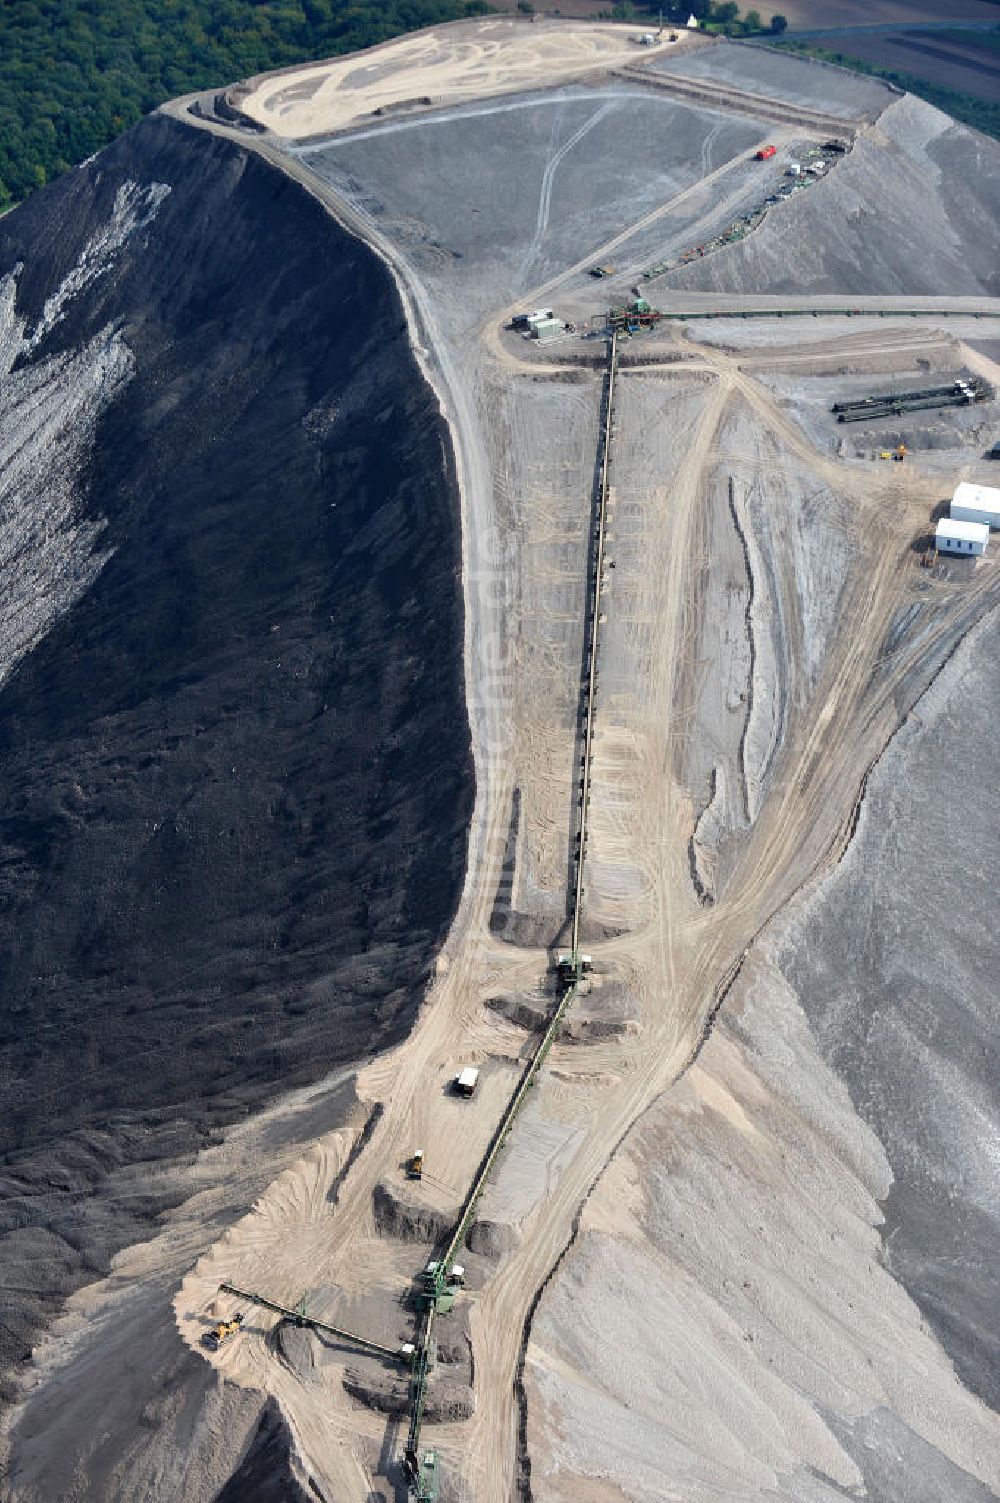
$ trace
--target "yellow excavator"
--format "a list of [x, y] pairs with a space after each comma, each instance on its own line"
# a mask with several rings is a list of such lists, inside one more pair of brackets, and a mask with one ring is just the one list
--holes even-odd
[[213, 1350], [218, 1350], [225, 1341], [240, 1330], [244, 1317], [241, 1311], [227, 1321], [218, 1322], [204, 1337], [205, 1344]]

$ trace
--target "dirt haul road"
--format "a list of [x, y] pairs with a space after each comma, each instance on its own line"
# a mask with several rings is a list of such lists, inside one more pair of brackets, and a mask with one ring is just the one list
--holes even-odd
[[[795, 893], [827, 871], [845, 848], [867, 772], [956, 639], [1000, 593], [992, 565], [966, 580], [926, 579], [911, 548], [937, 498], [938, 482], [915, 466], [864, 469], [821, 452], [734, 354], [676, 336], [668, 343], [692, 362], [649, 366], [621, 371], [611, 475], [610, 551], [622, 550], [602, 601], [609, 628], [597, 713], [584, 920], [602, 982], [630, 1000], [632, 1022], [589, 1046], [557, 1044], [544, 1081], [514, 1136], [482, 1213], [507, 1235], [471, 1256], [467, 1309], [474, 1399], [440, 1367], [431, 1384], [451, 1393], [427, 1431], [458, 1494], [507, 1503], [517, 1481], [517, 1372], [531, 1307], [573, 1234], [581, 1207], [631, 1125], [692, 1061], [706, 1026], [758, 934]], [[600, 376], [577, 367], [564, 401], [566, 446], [559, 463], [528, 419], [538, 363], [504, 360], [491, 331], [474, 393], [464, 392], [443, 348], [431, 348], [426, 364], [452, 425], [464, 493], [470, 702], [482, 703], [474, 641], [503, 622], [510, 650], [497, 656], [494, 698], [472, 722], [480, 787], [465, 896], [413, 1035], [361, 1075], [358, 1094], [378, 1110], [365, 1137], [334, 1133], [276, 1183], [187, 1278], [175, 1301], [181, 1333], [232, 1380], [276, 1395], [293, 1433], [301, 1472], [324, 1498], [389, 1495], [398, 1479], [400, 1387], [387, 1365], [323, 1347], [310, 1336], [292, 1359], [268, 1314], [249, 1311], [243, 1335], [209, 1357], [199, 1343], [207, 1325], [233, 1304], [215, 1293], [224, 1278], [292, 1305], [306, 1291], [312, 1312], [391, 1344], [413, 1335], [407, 1297], [415, 1275], [455, 1215], [532, 1041], [519, 1025], [485, 1003], [498, 996], [536, 1000], [549, 961], [542, 940], [504, 943], [490, 925], [508, 851], [515, 788], [524, 802], [513, 879], [521, 895], [552, 893], [566, 872], [576, 774], [579, 669], [589, 542], [590, 478], [600, 411]], [[747, 813], [708, 902], [693, 887], [690, 850], [701, 820], [686, 773], [706, 671], [731, 671], [721, 657], [706, 670], [703, 603], [713, 567], [706, 498], [726, 485], [735, 524], [745, 532], [749, 487], [784, 494], [808, 484], [838, 503], [850, 556], [830, 627], [815, 650], [791, 552], [766, 576], [749, 541], [747, 724], [739, 802]], [[247, 143], [302, 181], [346, 224], [369, 237], [400, 278], [415, 340], [435, 346], [435, 311], [414, 268], [327, 188], [265, 143]], [[491, 507], [499, 540], [491, 608], [471, 579], [469, 535], [483, 531]], [[449, 1076], [470, 1061], [484, 1067], [483, 1089], [472, 1104], [448, 1097]], [[784, 668], [769, 679], [761, 660], [768, 614], [782, 613]], [[423, 1146], [429, 1175], [418, 1188], [405, 1182], [405, 1156]], [[893, 630], [912, 607], [921, 617], [920, 633]], [[674, 415], [674, 424], [647, 425], [648, 405]], [[552, 944], [561, 925], [551, 913], [539, 929]]]

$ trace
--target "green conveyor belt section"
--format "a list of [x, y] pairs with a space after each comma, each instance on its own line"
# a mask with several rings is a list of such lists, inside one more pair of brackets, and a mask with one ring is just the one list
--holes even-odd
[[[448, 1244], [439, 1261], [439, 1270], [430, 1295], [443, 1289], [449, 1271], [471, 1225], [492, 1170], [530, 1090], [544, 1064], [566, 1014], [578, 992], [581, 963], [578, 951], [591, 771], [600, 598], [604, 570], [611, 445], [617, 358], [617, 337], [611, 338], [605, 395], [593, 551], [595, 562], [592, 593], [588, 598], [589, 660], [583, 721], [584, 763], [580, 801], [579, 842], [572, 898], [572, 957], [575, 975], [563, 991], [538, 1046], [505, 1109], [470, 1190]], [[430, 1297], [417, 1347], [411, 1396], [410, 1423], [404, 1460], [414, 1503], [431, 1503], [432, 1494], [422, 1491], [422, 1471], [419, 1447], [431, 1360], [431, 1338], [437, 1302]], [[437, 1461], [435, 1452], [433, 1497], [437, 1491]]]
[[394, 1349], [372, 1341], [355, 1333], [306, 1314], [301, 1310], [293, 1309], [271, 1300], [256, 1292], [246, 1290], [227, 1281], [219, 1285], [220, 1290], [277, 1313], [300, 1326], [327, 1333], [362, 1350], [398, 1363], [408, 1362], [409, 1358], [398, 1349]]

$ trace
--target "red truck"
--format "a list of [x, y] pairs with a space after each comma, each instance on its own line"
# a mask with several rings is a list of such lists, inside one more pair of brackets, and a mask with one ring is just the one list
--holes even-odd
[[758, 150], [755, 154], [755, 160], [761, 161], [766, 160], [772, 157], [776, 154], [776, 146], [769, 144]]

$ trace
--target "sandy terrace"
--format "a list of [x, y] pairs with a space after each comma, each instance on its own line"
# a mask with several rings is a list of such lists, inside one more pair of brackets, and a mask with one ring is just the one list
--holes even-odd
[[283, 138], [298, 138], [340, 130], [379, 111], [419, 104], [452, 105], [474, 98], [560, 82], [667, 51], [693, 40], [684, 34], [643, 49], [636, 44], [641, 27], [611, 23], [541, 22], [533, 25], [503, 20], [488, 20], [427, 30], [364, 52], [251, 81], [251, 91], [240, 103], [245, 113]]

